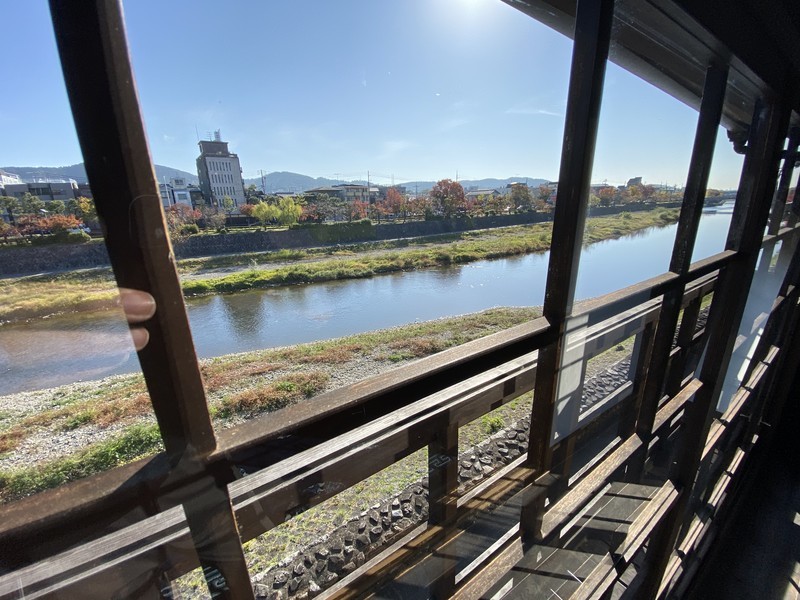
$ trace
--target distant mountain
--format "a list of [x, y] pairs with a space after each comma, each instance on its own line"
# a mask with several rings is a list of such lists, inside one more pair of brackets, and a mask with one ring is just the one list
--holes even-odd
[[[284, 172], [271, 172], [265, 176], [267, 193], [284, 192], [293, 192], [300, 193], [318, 187], [335, 185], [342, 183], [365, 184], [364, 180], [350, 181], [334, 180], [321, 177], [314, 178], [296, 173], [282, 171]], [[500, 189], [505, 188], [507, 184], [514, 182], [527, 182], [529, 186], [536, 187], [548, 181], [544, 179], [527, 177], [511, 177], [513, 178], [499, 179], [492, 178], [477, 180], [465, 180], [459, 181], [467, 191], [471, 188], [484, 189]], [[436, 181], [416, 181], [398, 184], [405, 186], [407, 191], [423, 193], [428, 191], [435, 185]], [[260, 178], [249, 178], [244, 180], [246, 186], [253, 184], [260, 190], [262, 183]]]
[[[73, 179], [80, 183], [87, 183], [87, 177], [83, 162], [73, 165], [58, 167], [18, 167], [14, 166], [0, 167], [4, 171], [19, 175], [22, 180], [28, 182], [44, 179]], [[160, 183], [166, 179], [183, 177], [190, 183], [198, 183], [197, 175], [174, 168], [155, 164], [156, 177]]]
[[[366, 184], [363, 180], [351, 181], [335, 180], [322, 177], [316, 178], [297, 173], [283, 171], [266, 174], [266, 193], [285, 192], [299, 193], [315, 188], [343, 183]], [[0, 167], [0, 169], [19, 175], [24, 181], [31, 182], [43, 179], [74, 179], [79, 183], [86, 183], [87, 178], [83, 162], [74, 165], [58, 167]], [[512, 177], [504, 179], [491, 178], [476, 180], [461, 180], [460, 182], [467, 192], [471, 189], [504, 189], [509, 182], [527, 182], [530, 187], [536, 187], [548, 181], [544, 179], [527, 177]], [[198, 175], [170, 167], [156, 164], [155, 168], [156, 176], [159, 183], [174, 177], [182, 177], [191, 183], [198, 183]], [[435, 185], [436, 181], [415, 181], [398, 184], [405, 186], [408, 192], [426, 193]], [[245, 186], [253, 184], [260, 190], [262, 183], [260, 177], [244, 179]]]
[[[265, 176], [266, 182], [266, 193], [285, 192], [294, 192], [299, 193], [313, 188], [332, 185], [344, 182], [320, 177], [314, 178], [309, 176], [291, 172], [282, 171], [269, 173]], [[262, 185], [260, 176], [255, 178], [249, 178], [244, 180], [245, 186], [254, 185], [260, 190]]]

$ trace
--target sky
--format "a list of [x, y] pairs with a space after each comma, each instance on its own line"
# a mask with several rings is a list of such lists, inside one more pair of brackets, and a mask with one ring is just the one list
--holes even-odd
[[[128, 39], [151, 155], [156, 163], [195, 173], [198, 137], [206, 140], [217, 128], [239, 156], [246, 179], [261, 172], [288, 171], [343, 180], [366, 179], [379, 183], [419, 180], [531, 177], [558, 180], [572, 41], [497, 0], [241, 0], [225, 3], [202, 0], [123, 0]], [[4, 30], [6, 48], [13, 48], [11, 85], [0, 103], [0, 166], [62, 166], [82, 161], [64, 87], [46, 0], [0, 0], [5, 22], [21, 24]], [[638, 175], [647, 183], [685, 184], [697, 112], [611, 63], [608, 67], [592, 181], [619, 185]], [[734, 154], [722, 131], [718, 140], [709, 186], [720, 188], [736, 188], [743, 158]]]

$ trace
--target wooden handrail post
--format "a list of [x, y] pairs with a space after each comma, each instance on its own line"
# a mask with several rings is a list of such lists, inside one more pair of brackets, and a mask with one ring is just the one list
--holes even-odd
[[639, 593], [640, 598], [657, 598], [665, 570], [681, 529], [690, 512], [695, 479], [709, 429], [710, 420], [716, 405], [746, 302], [758, 256], [762, 235], [767, 222], [771, 198], [775, 188], [775, 177], [791, 110], [785, 99], [780, 98], [755, 107], [752, 129], [726, 248], [736, 252], [736, 259], [721, 271], [719, 284], [715, 291], [709, 319], [709, 340], [699, 379], [703, 383], [693, 403], [687, 408], [678, 456], [671, 475], [674, 484], [681, 490], [675, 507], [652, 539], [646, 556], [647, 566], [645, 578]]
[[[557, 333], [557, 338], [539, 351], [528, 455], [528, 463], [538, 475], [550, 470], [552, 459], [553, 421], [556, 404], [559, 399], [559, 381], [567, 339], [568, 318], [572, 310], [586, 216], [591, 175], [593, 164], [614, 10], [614, 0], [580, 0], [577, 7], [572, 62], [560, 167], [559, 182], [554, 216], [552, 240], [543, 313]], [[521, 524], [523, 538], [529, 542], [535, 540], [539, 534], [544, 495], [537, 495], [522, 507]]]

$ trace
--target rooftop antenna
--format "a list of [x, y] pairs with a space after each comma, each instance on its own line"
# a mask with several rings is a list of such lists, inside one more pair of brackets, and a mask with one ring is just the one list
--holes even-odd
[[218, 129], [214, 131], [214, 141], [219, 142], [221, 142], [221, 131], [222, 130]]
[[198, 142], [198, 144], [200, 140], [197, 125], [195, 125], [196, 135], [196, 137]]

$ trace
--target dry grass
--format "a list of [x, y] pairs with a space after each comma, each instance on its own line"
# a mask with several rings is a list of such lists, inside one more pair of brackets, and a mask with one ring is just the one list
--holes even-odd
[[219, 416], [230, 416], [235, 413], [242, 413], [253, 415], [261, 412], [278, 410], [319, 393], [325, 386], [329, 379], [329, 374], [319, 371], [291, 374], [266, 385], [235, 393], [222, 399], [219, 406]]

